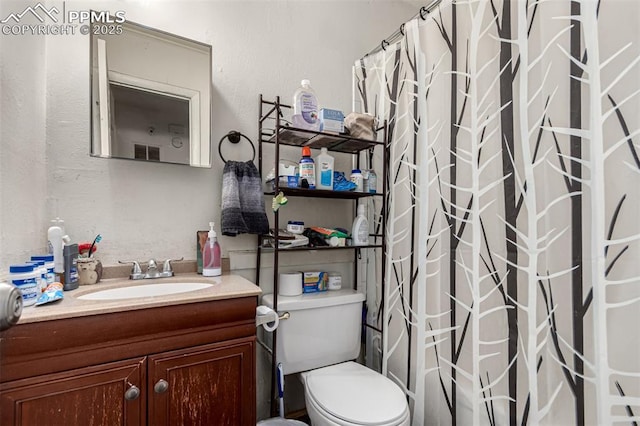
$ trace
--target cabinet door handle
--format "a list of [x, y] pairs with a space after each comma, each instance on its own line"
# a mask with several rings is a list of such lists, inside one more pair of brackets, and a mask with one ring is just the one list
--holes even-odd
[[155, 384], [154, 389], [154, 391], [159, 394], [166, 392], [168, 389], [169, 385], [167, 381], [163, 379], [161, 379]]
[[140, 393], [140, 389], [136, 386], [135, 385], [131, 385], [129, 389], [126, 391], [124, 396], [126, 400], [131, 401], [135, 400], [139, 397]]

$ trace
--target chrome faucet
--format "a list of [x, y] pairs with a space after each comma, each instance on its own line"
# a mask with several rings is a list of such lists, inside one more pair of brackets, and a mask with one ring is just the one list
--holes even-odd
[[[148, 263], [147, 273], [146, 274], [145, 278], [156, 278], [160, 277], [160, 274], [158, 270], [156, 261], [154, 259], [150, 259]], [[169, 276], [173, 276], [173, 272], [172, 274]]]
[[183, 260], [183, 257], [179, 259], [168, 259], [164, 261], [162, 272], [158, 270], [157, 262], [153, 259], [150, 259], [148, 263], [147, 272], [143, 273], [138, 261], [119, 261], [120, 264], [132, 264], [133, 266], [130, 275], [130, 279], [133, 280], [147, 279], [171, 277], [174, 275], [171, 264], [172, 261], [179, 261]]

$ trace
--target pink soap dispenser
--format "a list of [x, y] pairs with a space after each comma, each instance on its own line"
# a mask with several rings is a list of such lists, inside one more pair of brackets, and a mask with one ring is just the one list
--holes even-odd
[[214, 229], [214, 222], [209, 222], [210, 229], [208, 233], [208, 238], [202, 250], [203, 252], [203, 276], [208, 276], [212, 277], [221, 275], [221, 251], [220, 246], [217, 241], [217, 235]]

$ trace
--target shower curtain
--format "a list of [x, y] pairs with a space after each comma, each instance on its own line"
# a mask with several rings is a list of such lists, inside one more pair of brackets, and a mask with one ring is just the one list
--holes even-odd
[[378, 367], [405, 391], [412, 410], [412, 425], [588, 425], [637, 424], [640, 420], [640, 29], [640, 3], [633, 0], [521, 0], [444, 1], [435, 9], [403, 25], [401, 40], [356, 62], [354, 69], [354, 106], [388, 122], [389, 166], [387, 216], [387, 252], [377, 260], [386, 263], [385, 285], [367, 295], [368, 321], [385, 333], [366, 332], [380, 350], [367, 350], [367, 363]]

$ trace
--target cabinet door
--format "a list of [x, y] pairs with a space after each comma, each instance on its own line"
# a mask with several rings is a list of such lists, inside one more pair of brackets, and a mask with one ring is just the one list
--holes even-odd
[[[0, 388], [0, 425], [26, 425], [103, 426], [122, 425], [130, 426], [146, 424], [146, 398], [143, 388], [146, 377], [145, 357], [137, 359], [68, 371], [63, 373], [50, 374], [3, 384]], [[135, 399], [135, 390], [130, 390], [134, 386], [141, 391]]]
[[255, 425], [255, 337], [251, 337], [149, 356], [148, 393], [149, 415], [152, 425], [199, 425], [232, 426]]

